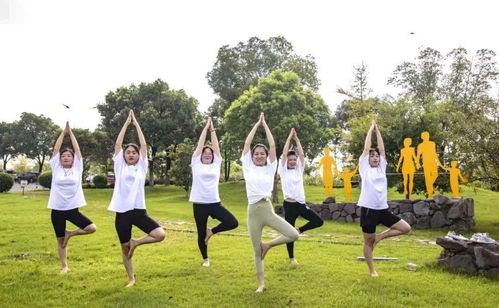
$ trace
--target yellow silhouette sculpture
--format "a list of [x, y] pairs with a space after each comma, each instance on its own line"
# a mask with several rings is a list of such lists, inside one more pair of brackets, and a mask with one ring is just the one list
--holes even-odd
[[417, 157], [416, 162], [419, 163], [422, 155], [423, 164], [422, 164], [424, 172], [426, 191], [427, 189], [427, 198], [433, 198], [434, 189], [433, 185], [436, 180], [438, 176], [438, 166], [444, 168], [440, 161], [436, 152], [436, 146], [435, 142], [429, 140], [430, 136], [428, 132], [424, 131], [421, 135], [423, 142], [417, 146]]
[[459, 168], [457, 168], [457, 161], [451, 161], [451, 168], [442, 167], [442, 168], [450, 173], [450, 181], [451, 191], [452, 197], [456, 198], [460, 197], [459, 184], [459, 180], [460, 178], [461, 182], [466, 182], [466, 180], [462, 175]]
[[338, 174], [338, 178], [339, 177], [343, 180], [344, 184], [345, 201], [351, 201], [351, 197], [352, 187], [351, 180], [353, 176], [357, 173], [358, 167], [358, 165], [352, 172], [348, 167], [344, 167], [343, 172], [344, 173]]
[[404, 194], [407, 199], [412, 199], [412, 193], [414, 185], [414, 176], [416, 169], [421, 168], [417, 159], [414, 147], [411, 147], [412, 142], [412, 138], [404, 138], [404, 148], [401, 149], [400, 153], [400, 157], [397, 165], [396, 172], [399, 172], [401, 162], [402, 164], [402, 170], [404, 190]]
[[[320, 169], [322, 165], [323, 173], [322, 178], [323, 184], [325, 188], [325, 192], [326, 196], [333, 196], [333, 180], [334, 174], [337, 170], [337, 166], [333, 157], [331, 155], [330, 157], [330, 152], [329, 148], [324, 148], [324, 156], [320, 161], [317, 169], [320, 170]], [[334, 166], [334, 172], [332, 167], [332, 166]]]

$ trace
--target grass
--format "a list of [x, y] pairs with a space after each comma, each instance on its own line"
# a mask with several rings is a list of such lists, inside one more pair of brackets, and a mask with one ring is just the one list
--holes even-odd
[[[132, 288], [124, 288], [127, 280], [121, 261], [119, 243], [114, 228], [114, 213], [106, 211], [113, 190], [84, 190], [88, 205], [81, 211], [96, 223], [98, 230], [95, 234], [72, 238], [69, 244], [69, 264], [71, 272], [60, 276], [56, 245], [47, 204], [48, 192], [31, 192], [24, 196], [14, 193], [0, 194], [0, 301], [3, 307], [52, 307], [56, 306], [93, 307], [203, 307], [310, 307], [314, 306], [383, 307], [419, 306], [448, 307], [496, 307], [499, 300], [499, 280], [478, 276], [449, 273], [436, 266], [435, 261], [441, 251], [440, 247], [417, 240], [432, 240], [446, 233], [448, 229], [414, 230], [410, 235], [384, 241], [376, 248], [375, 255], [397, 257], [399, 261], [381, 262], [376, 265], [380, 278], [368, 277], [366, 264], [355, 259], [362, 255], [361, 232], [357, 224], [326, 222], [323, 227], [309, 232], [294, 247], [299, 266], [289, 266], [285, 246], [277, 247], [270, 251], [265, 262], [267, 290], [262, 294], [255, 294], [256, 282], [250, 241], [247, 236], [245, 191], [243, 183], [224, 183], [219, 187], [223, 203], [240, 221], [239, 228], [223, 235], [217, 235], [210, 240], [209, 253], [212, 266], [208, 268], [201, 267], [202, 259], [198, 250], [191, 206], [181, 188], [159, 186], [145, 190], [148, 212], [167, 229], [167, 239], [162, 243], [138, 247], [133, 260], [138, 283]], [[490, 233], [493, 238], [499, 238], [499, 193], [478, 189], [474, 191], [464, 187], [462, 196], [474, 198], [477, 225], [473, 231]], [[312, 202], [324, 200], [322, 187], [306, 187], [307, 199]], [[406, 269], [407, 262], [417, 263], [419, 267], [415, 273]], [[390, 199], [399, 199], [403, 196], [390, 190]], [[343, 199], [341, 189], [335, 189], [338, 201]], [[141, 231], [134, 228], [134, 237], [142, 236]], [[354, 189], [353, 196], [355, 201], [359, 192]], [[274, 234], [268, 229], [265, 236]]]

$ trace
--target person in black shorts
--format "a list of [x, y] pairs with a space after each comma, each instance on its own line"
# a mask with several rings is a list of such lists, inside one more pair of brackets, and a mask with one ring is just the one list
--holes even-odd
[[[108, 210], [116, 212], [115, 221], [115, 226], [121, 245], [123, 263], [129, 278], [127, 287], [135, 285], [135, 278], [133, 269], [132, 258], [135, 248], [141, 245], [162, 241], [165, 237], [165, 233], [163, 229], [156, 221], [149, 217], [146, 211], [144, 186], [148, 168], [147, 149], [145, 138], [132, 110], [129, 115], [118, 136], [115, 146], [115, 152], [113, 157], [115, 177], [116, 179], [112, 198]], [[122, 144], [128, 125], [133, 122], [140, 142], [140, 147], [134, 144], [125, 145], [123, 150]], [[148, 235], [136, 240], [131, 238], [132, 228], [133, 224]]]
[[[374, 119], [366, 137], [364, 150], [359, 160], [359, 171], [361, 178], [361, 192], [358, 203], [361, 208], [361, 217], [360, 222], [364, 235], [364, 256], [369, 269], [370, 275], [374, 277], [378, 276], [373, 264], [373, 252], [374, 248], [378, 242], [386, 238], [401, 235], [411, 231], [410, 225], [405, 221], [392, 213], [388, 210], [387, 197], [386, 159], [384, 146], [381, 134]], [[371, 139], [373, 130], [376, 133], [378, 149], [371, 148]], [[376, 225], [382, 224], [390, 229], [376, 235]]]
[[[87, 204], [83, 195], [82, 186], [83, 160], [78, 143], [68, 123], [66, 123], [66, 127], [56, 141], [50, 161], [50, 165], [52, 170], [52, 177], [48, 208], [52, 209], [51, 214], [51, 219], [57, 240], [58, 244], [58, 253], [62, 266], [61, 273], [66, 273], [69, 269], [67, 262], [67, 245], [69, 240], [72, 236], [89, 234], [96, 232], [96, 227], [91, 220], [79, 212], [79, 208]], [[73, 148], [74, 149], [66, 148], [60, 151], [65, 134], [69, 135]], [[69, 221], [79, 228], [71, 231], [66, 230], [66, 221]]]

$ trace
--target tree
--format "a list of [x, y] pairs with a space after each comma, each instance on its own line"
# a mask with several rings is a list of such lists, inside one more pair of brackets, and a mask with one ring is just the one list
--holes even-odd
[[53, 123], [51, 119], [39, 114], [39, 116], [32, 113], [23, 112], [19, 121], [15, 122], [15, 128], [18, 152], [26, 155], [28, 158], [37, 160], [38, 165], [38, 169], [41, 174], [46, 158], [51, 156], [53, 146], [56, 138], [56, 134], [58, 127]]
[[346, 95], [352, 98], [356, 98], [363, 102], [372, 91], [368, 86], [368, 69], [367, 65], [362, 62], [361, 65], [354, 66], [354, 79], [351, 85], [351, 91], [348, 91], [341, 88], [337, 90], [338, 93]]
[[13, 123], [0, 122], [0, 158], [3, 162], [3, 170], [6, 170], [8, 161], [17, 154], [16, 147], [15, 137], [16, 133], [15, 131], [15, 127]]
[[[225, 115], [226, 132], [224, 138], [226, 142], [241, 148], [247, 135], [251, 128], [258, 119], [260, 112], [265, 112], [265, 119], [271, 130], [276, 143], [276, 149], [278, 158], [282, 153], [283, 147], [291, 128], [295, 128], [298, 134], [306, 155], [310, 159], [316, 157], [323, 148], [327, 145], [333, 134], [332, 126], [332, 120], [329, 109], [321, 97], [309, 89], [304, 88], [297, 74], [290, 72], [285, 72], [278, 70], [273, 72], [269, 77], [260, 79], [257, 85], [244, 93], [235, 101], [227, 111]], [[264, 142], [265, 138], [263, 131], [259, 131], [255, 136], [254, 143]]]
[[192, 183], [191, 160], [192, 154], [195, 149], [195, 145], [191, 139], [186, 138], [182, 143], [178, 144], [176, 152], [171, 155], [174, 155], [174, 160], [173, 165], [171, 169], [171, 174], [174, 179], [176, 184], [183, 187], [187, 194], [188, 193]]
[[[193, 138], [197, 135], [198, 123], [201, 116], [197, 108], [198, 103], [196, 99], [190, 97], [182, 90], [172, 90], [166, 82], [159, 79], [151, 83], [141, 83], [137, 86], [121, 87], [114, 91], [109, 92], [104, 103], [97, 106], [102, 118], [101, 129], [111, 136], [116, 136], [126, 119], [129, 110], [133, 109], [144, 133], [149, 147], [150, 159], [150, 184], [154, 185], [154, 163], [156, 155], [161, 148], [167, 148], [175, 151], [177, 145], [187, 138]], [[136, 135], [131, 128], [125, 140], [134, 140]], [[167, 169], [168, 171], [171, 164], [169, 159]]]

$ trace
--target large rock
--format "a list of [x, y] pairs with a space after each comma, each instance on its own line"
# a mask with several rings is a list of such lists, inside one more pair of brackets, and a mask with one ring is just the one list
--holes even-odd
[[399, 215], [399, 216], [410, 225], [411, 225], [415, 224], [417, 220], [413, 213], [409, 212], [406, 212]]
[[413, 209], [415, 214], [421, 216], [427, 216], [429, 213], [430, 208], [428, 203], [424, 201], [418, 201], [413, 205]]
[[329, 204], [329, 210], [332, 212], [338, 211], [339, 209], [339, 204], [333, 203], [334, 204]]
[[446, 225], [447, 224], [447, 220], [444, 215], [441, 211], [436, 211], [432, 217], [430, 222], [431, 228], [440, 228]]
[[326, 204], [336, 203], [336, 199], [333, 195], [332, 197], [329, 197], [322, 202]]
[[349, 216], [346, 216], [346, 221], [350, 223], [354, 222], [354, 220], [352, 216], [351, 215], [347, 215]]
[[492, 251], [484, 247], [475, 247], [474, 250], [474, 254], [476, 259], [476, 263], [478, 267], [488, 269], [494, 267], [499, 267], [499, 253], [495, 253]]
[[451, 250], [455, 252], [465, 251], [467, 249], [468, 245], [467, 241], [462, 240], [458, 240], [452, 239], [445, 237], [438, 237], [435, 243], [447, 250]]
[[426, 229], [430, 227], [430, 217], [428, 216], [422, 216], [424, 217], [417, 218], [416, 224], [413, 226], [416, 228], [422, 229]]
[[450, 207], [451, 207], [458, 203], [462, 198], [451, 198], [446, 201], [445, 206]]
[[490, 277], [495, 278], [499, 277], [499, 267], [495, 267], [497, 268], [494, 268], [487, 270], [484, 271], [484, 274]]
[[458, 221], [453, 221], [452, 225], [449, 228], [457, 231], [469, 231], [472, 226], [470, 226], [470, 222], [468, 222], [465, 220], [456, 220]]
[[474, 200], [472, 198], [468, 198], [464, 200], [464, 202], [466, 210], [466, 215], [469, 217], [473, 217], [474, 215]]
[[447, 204], [446, 203], [449, 199], [448, 197], [441, 195], [436, 195], [433, 197], [433, 201], [434, 200], [436, 204], [441, 205]]
[[361, 207], [357, 206], [356, 209], [356, 213], [357, 217], [360, 217], [361, 215]]
[[464, 271], [468, 273], [469, 274], [475, 274], [477, 273], [477, 269], [473, 261], [473, 257], [467, 254], [459, 254], [449, 258], [448, 263], [447, 263], [450, 269], [458, 271]]
[[333, 213], [332, 214], [332, 219], [334, 220], [338, 220], [339, 216], [340, 218], [340, 213], [341, 212], [337, 211]]
[[355, 213], [355, 208], [356, 204], [354, 203], [349, 203], [345, 204], [343, 211], [344, 210], [348, 215], [353, 215], [351, 214]]
[[459, 202], [458, 203], [452, 206], [449, 211], [447, 215], [449, 219], [455, 219], [460, 218], [465, 216], [465, 215], [463, 212], [465, 211], [460, 209], [464, 207], [463, 203]]
[[319, 216], [324, 220], [330, 220], [332, 219], [332, 215], [330, 211], [328, 210], [324, 210], [322, 211], [321, 211]]

